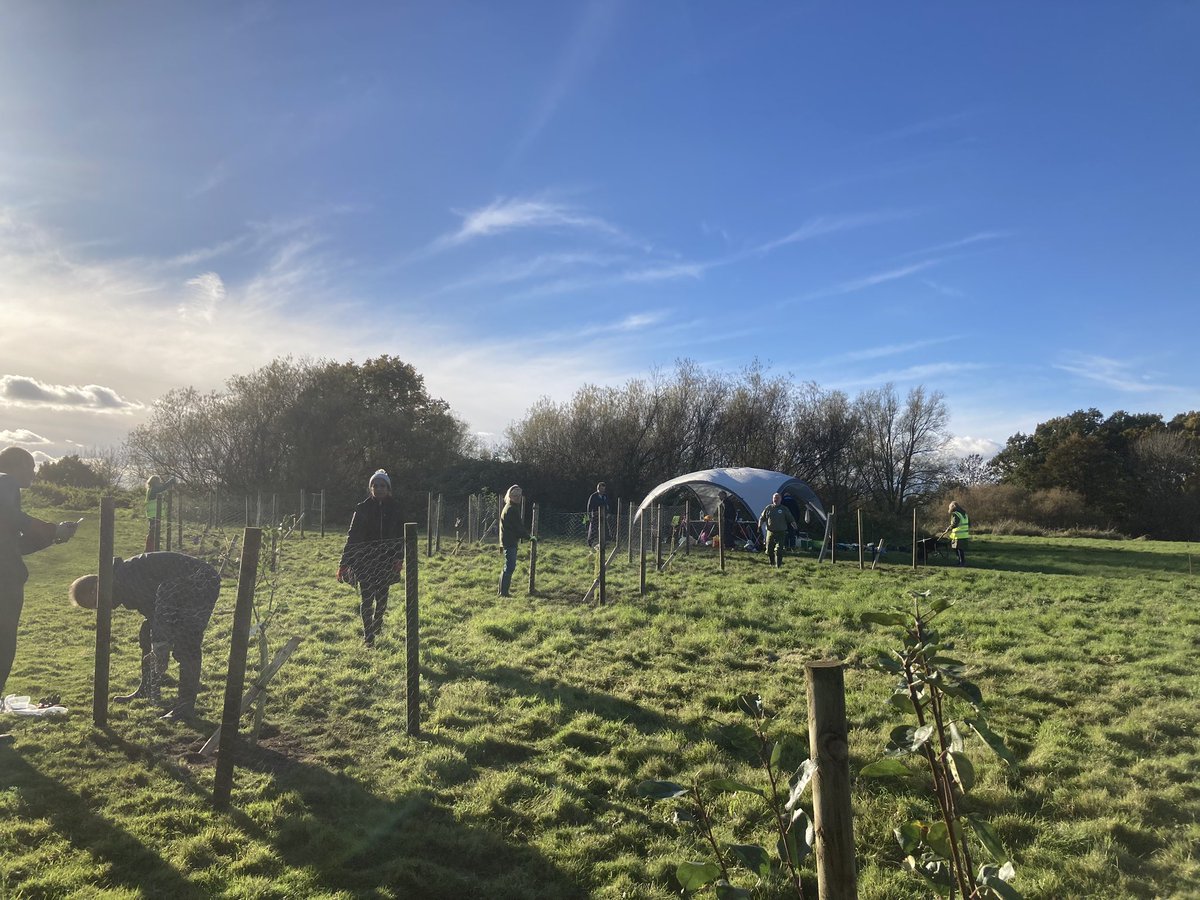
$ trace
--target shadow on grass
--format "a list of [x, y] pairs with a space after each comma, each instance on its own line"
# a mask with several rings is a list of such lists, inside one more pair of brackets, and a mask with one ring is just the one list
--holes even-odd
[[31, 819], [46, 819], [52, 823], [56, 832], [106, 865], [106, 885], [128, 888], [130, 892], [186, 900], [190, 898], [204, 898], [208, 895], [139, 839], [115, 824], [112, 819], [95, 812], [95, 800], [87, 800], [63, 786], [59, 780], [44, 773], [15, 750], [0, 745], [0, 777], [7, 786], [18, 788]]
[[243, 744], [239, 749], [237, 765], [273, 776], [271, 794], [300, 800], [297, 808], [272, 824], [271, 833], [249, 815], [235, 808], [229, 814], [242, 830], [271, 846], [291, 866], [309, 870], [326, 889], [348, 891], [359, 897], [397, 896], [452, 900], [460, 898], [583, 898], [587, 893], [543, 855], [528, 847], [509, 843], [496, 833], [463, 825], [429, 793], [416, 791], [392, 798], [382, 798], [351, 777], [297, 759], [292, 753], [265, 746], [251, 747]]

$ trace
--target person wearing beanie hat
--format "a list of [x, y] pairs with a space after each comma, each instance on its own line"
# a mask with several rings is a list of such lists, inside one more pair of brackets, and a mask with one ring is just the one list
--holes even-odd
[[23, 448], [13, 446], [0, 451], [0, 708], [3, 708], [4, 686], [15, 658], [18, 627], [24, 600], [24, 585], [29, 577], [21, 556], [43, 549], [54, 543], [64, 543], [74, 535], [77, 522], [54, 524], [35, 519], [22, 511], [20, 489], [31, 487], [37, 466], [32, 455]]
[[403, 576], [403, 525], [399, 508], [391, 493], [391, 480], [387, 472], [380, 467], [369, 479], [369, 496], [355, 507], [337, 573], [337, 582], [358, 586], [360, 594], [360, 609], [366, 646], [373, 646], [375, 639], [382, 629], [384, 614], [388, 605], [389, 587]]

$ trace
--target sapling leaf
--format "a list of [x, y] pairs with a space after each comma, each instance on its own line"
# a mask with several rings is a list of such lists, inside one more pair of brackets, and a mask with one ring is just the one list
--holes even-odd
[[948, 727], [950, 735], [950, 751], [958, 753], [962, 753], [965, 747], [962, 735], [956, 723], [952, 721]]
[[674, 824], [688, 824], [698, 821], [698, 817], [692, 808], [688, 807], [679, 807], [674, 810], [672, 819]]
[[860, 621], [864, 624], [876, 624], [888, 626], [903, 626], [907, 624], [909, 620], [907, 614], [895, 612], [869, 611], [861, 614]]
[[801, 850], [801, 842], [797, 838], [795, 830], [788, 830], [778, 839], [776, 850], [779, 858], [785, 865], [789, 859], [794, 866], [798, 866], [805, 855]]
[[897, 690], [889, 697], [888, 702], [891, 706], [907, 711], [911, 709], [912, 701], [911, 696], [906, 688], [901, 690]]
[[738, 844], [728, 844], [727, 848], [736, 860], [747, 869], [764, 879], [770, 877], [773, 866], [770, 856], [764, 848], [758, 845]]
[[910, 772], [906, 765], [899, 759], [894, 757], [886, 757], [865, 766], [858, 774], [862, 777], [877, 777], [908, 776]]
[[1011, 860], [1010, 860], [1001, 866], [998, 874], [1001, 879], [1010, 883], [1015, 876], [1015, 868]]
[[1007, 747], [1002, 739], [988, 728], [985, 722], [980, 719], [966, 719], [965, 721], [982, 739], [993, 752], [1013, 768], [1018, 766], [1018, 760]]
[[748, 692], [740, 695], [737, 700], [737, 705], [740, 710], [755, 719], [761, 718], [764, 714], [761, 696], [756, 693]]
[[778, 768], [782, 756], [783, 746], [782, 741], [777, 741], [772, 745], [769, 760], [769, 766], [773, 769]]
[[965, 814], [965, 818], [988, 853], [997, 863], [1005, 863], [1010, 859], [1008, 854], [996, 833], [988, 823], [971, 814]]
[[930, 614], [936, 614], [941, 612], [953, 605], [953, 600], [947, 597], [939, 597], [930, 604], [928, 609]]
[[651, 780], [640, 783], [637, 788], [638, 794], [654, 800], [660, 800], [671, 799], [687, 795], [690, 789], [672, 782]]
[[946, 859], [951, 859], [953, 855], [953, 849], [950, 841], [948, 828], [944, 822], [936, 822], [930, 826], [925, 836], [925, 841], [937, 854]]
[[969, 702], [972, 706], [979, 707], [983, 702], [981, 691], [974, 683], [964, 680], [956, 680], [946, 677], [941, 686], [944, 692]]
[[900, 663], [893, 657], [888, 654], [878, 653], [871, 663], [874, 667], [893, 673], [898, 674], [902, 673], [903, 669]]
[[951, 751], [948, 760], [950, 770], [961, 791], [965, 794], [971, 790], [975, 782], [975, 776], [973, 765], [970, 760], [964, 753]]
[[[1000, 900], [1023, 900], [1022, 895], [998, 873], [991, 871], [981, 872], [979, 880], [980, 884]], [[993, 869], [985, 865], [985, 869]]]
[[916, 820], [905, 823], [893, 830], [895, 837], [902, 851], [907, 854], [911, 854], [919, 847], [924, 831], [923, 824]]
[[714, 862], [684, 862], [677, 867], [676, 877], [684, 891], [695, 891], [716, 880], [721, 874], [721, 868]]
[[931, 724], [918, 727], [909, 725], [899, 726], [891, 731], [888, 748], [911, 753], [919, 752], [922, 747], [927, 743], [933, 734], [935, 727]]

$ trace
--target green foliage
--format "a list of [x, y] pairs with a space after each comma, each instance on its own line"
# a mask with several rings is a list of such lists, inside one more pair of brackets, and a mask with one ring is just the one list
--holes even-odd
[[[865, 612], [860, 621], [899, 629], [903, 646], [877, 659], [877, 668], [900, 677], [892, 694], [892, 706], [909, 707], [917, 723], [895, 727], [886, 746], [888, 756], [860, 770], [863, 777], [909, 777], [910, 769], [902, 760], [912, 756], [923, 759], [929, 770], [939, 821], [908, 820], [894, 831], [909, 870], [922, 875], [939, 889], [951, 884], [949, 896], [1008, 898], [1020, 897], [1010, 884], [1014, 873], [1009, 856], [993, 828], [978, 815], [968, 810], [966, 798], [976, 782], [974, 765], [964, 751], [964, 732], [974, 732], [991, 751], [1015, 770], [1019, 763], [1002, 739], [989, 728], [982, 716], [983, 702], [981, 690], [966, 678], [966, 664], [946, 654], [949, 649], [929, 623], [952, 605], [948, 599], [940, 598], [921, 606], [931, 592], [911, 592], [913, 607], [909, 612]], [[1001, 869], [991, 866], [975, 871], [968, 828], [978, 844]], [[955, 700], [970, 707], [971, 714], [957, 720], [951, 718]]]
[[77, 455], [67, 455], [55, 461], [44, 463], [38, 468], [37, 476], [39, 480], [63, 486], [83, 488], [100, 488], [108, 486], [107, 479]]
[[[736, 871], [745, 870], [754, 876], [756, 885], [781, 885], [798, 897], [804, 897], [800, 868], [814, 841], [810, 819], [799, 803], [815, 769], [807, 760], [786, 779], [781, 768], [784, 752], [783, 740], [770, 738], [767, 728], [773, 719], [756, 693], [742, 693], [733, 704], [751, 720], [748, 728], [744, 723], [721, 723], [718, 730], [724, 744], [738, 755], [751, 757], [762, 773], [763, 788], [732, 777], [694, 778], [690, 787], [654, 780], [643, 781], [637, 788], [638, 795], [657, 801], [683, 801], [675, 807], [672, 821], [691, 830], [714, 857], [707, 861], [679, 863], [675, 877], [685, 894], [712, 885], [717, 898], [751, 897], [750, 891], [732, 884]], [[732, 842], [719, 838], [716, 817], [723, 794], [747, 794], [757, 799], [758, 823], [763, 831], [774, 832], [775, 856], [762, 845]]]

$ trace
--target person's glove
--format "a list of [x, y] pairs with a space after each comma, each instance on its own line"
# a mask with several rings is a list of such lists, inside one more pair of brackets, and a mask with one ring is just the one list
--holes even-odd
[[64, 543], [71, 539], [75, 535], [79, 522], [59, 522], [55, 529], [55, 533], [54, 542], [59, 544]]
[[349, 566], [343, 565], [337, 570], [337, 582], [353, 585], [357, 582], [353, 572]]

